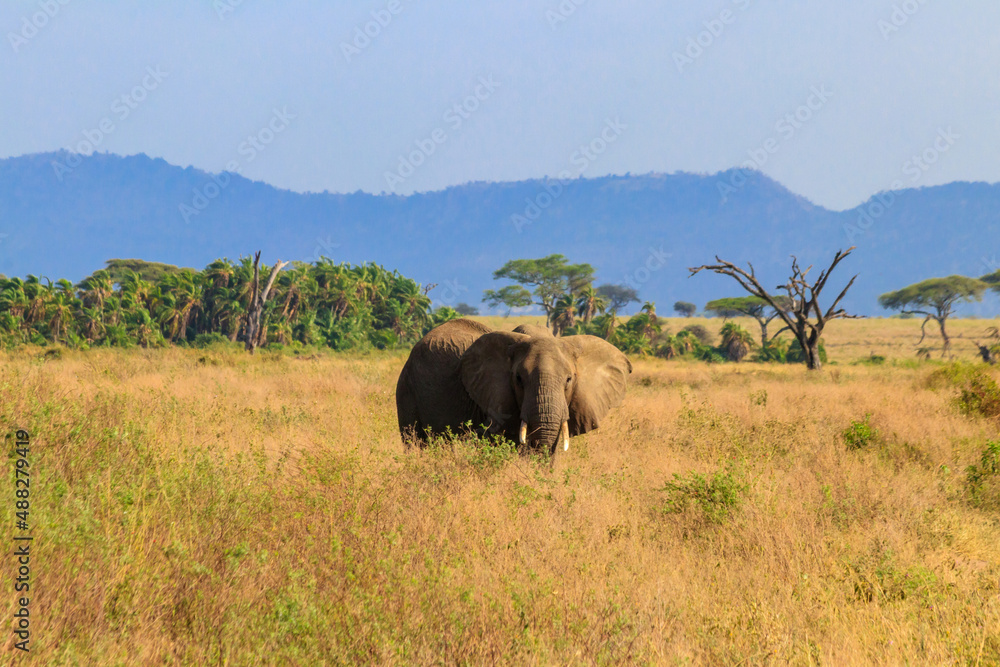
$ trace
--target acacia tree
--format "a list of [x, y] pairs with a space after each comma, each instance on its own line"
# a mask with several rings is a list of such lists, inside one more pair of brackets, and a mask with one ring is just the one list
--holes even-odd
[[596, 288], [597, 294], [606, 300], [607, 304], [607, 310], [617, 314], [617, 312], [631, 303], [638, 303], [640, 300], [636, 289], [627, 285], [617, 284], [602, 284]]
[[[754, 318], [758, 323], [761, 329], [761, 346], [766, 348], [770, 340], [768, 333], [768, 326], [774, 319], [779, 317], [779, 310], [774, 308], [762, 298], [754, 296], [724, 298], [711, 301], [705, 306], [705, 311], [713, 313], [724, 318], [732, 317], [736, 315], [742, 315]], [[779, 295], [774, 298], [782, 310], [787, 310], [790, 305], [790, 299]]]
[[547, 325], [552, 324], [557, 302], [563, 296], [575, 297], [584, 288], [592, 283], [595, 269], [587, 263], [570, 264], [562, 254], [554, 254], [540, 259], [521, 259], [509, 261], [492, 274], [495, 280], [507, 279], [519, 284], [505, 287], [499, 290], [486, 290], [483, 301], [493, 305], [505, 304], [510, 308], [532, 304], [541, 306], [545, 311]]
[[680, 301], [676, 301], [673, 306], [674, 311], [683, 317], [692, 317], [697, 310], [697, 306], [692, 303]]
[[773, 296], [762, 286], [756, 275], [752, 264], [748, 264], [748, 271], [716, 256], [716, 264], [689, 268], [692, 276], [704, 270], [732, 277], [750, 294], [763, 300], [774, 309], [796, 337], [804, 353], [807, 369], [818, 370], [822, 367], [818, 346], [826, 324], [833, 319], [858, 317], [848, 314], [838, 306], [858, 276], [852, 278], [824, 312], [819, 303], [819, 299], [832, 273], [839, 263], [854, 250], [853, 246], [845, 251], [838, 251], [829, 267], [820, 273], [813, 284], [806, 281], [812, 266], [802, 269], [799, 265], [796, 257], [792, 255], [792, 273], [787, 283], [776, 287], [786, 292], [787, 309], [781, 306], [781, 295]]
[[499, 290], [486, 290], [482, 301], [491, 307], [506, 306], [507, 310], [505, 317], [509, 316], [513, 308], [518, 308], [530, 306], [533, 302], [531, 293], [525, 288], [519, 285], [511, 285], [503, 287]]
[[921, 329], [922, 334], [918, 346], [926, 336], [926, 324], [932, 320], [938, 323], [943, 343], [942, 357], [946, 356], [950, 348], [950, 339], [946, 330], [946, 321], [952, 315], [957, 304], [972, 301], [980, 301], [989, 285], [983, 280], [955, 275], [944, 278], [933, 278], [911, 285], [900, 290], [884, 294], [879, 297], [879, 302], [882, 307], [891, 310], [898, 310], [905, 314], [919, 314], [925, 316]]

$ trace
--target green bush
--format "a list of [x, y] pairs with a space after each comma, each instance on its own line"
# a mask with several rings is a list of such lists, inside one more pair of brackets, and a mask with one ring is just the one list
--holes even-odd
[[[805, 354], [797, 339], [790, 343], [786, 357], [787, 363], [805, 363]], [[828, 360], [824, 344], [821, 340], [818, 345], [818, 351], [821, 363], [826, 364]]]
[[782, 338], [775, 338], [769, 341], [767, 345], [759, 349], [753, 360], [763, 362], [787, 363], [787, 358], [789, 346], [788, 341]]
[[872, 353], [866, 358], [855, 361], [853, 365], [870, 365], [868, 366], [884, 365], [887, 360], [885, 356]]
[[956, 405], [963, 414], [995, 418], [1000, 417], [1000, 387], [991, 375], [979, 368], [968, 364], [951, 364], [932, 373], [927, 380], [927, 386], [931, 388], [939, 388], [943, 386], [952, 386], [959, 389], [959, 393], [955, 400]]
[[871, 415], [867, 413], [861, 421], [856, 420], [852, 421], [849, 427], [842, 432], [842, 437], [848, 450], [858, 450], [865, 449], [878, 441], [879, 437], [879, 431], [870, 424]]
[[992, 377], [980, 372], [971, 377], [965, 386], [961, 388], [957, 402], [960, 409], [964, 414], [973, 415], [977, 414], [988, 417], [1000, 417], [1000, 388]]
[[479, 434], [471, 421], [466, 423], [460, 433], [454, 433], [448, 428], [444, 434], [431, 434], [427, 444], [428, 451], [446, 457], [471, 468], [476, 474], [485, 475], [498, 471], [519, 454], [517, 446], [502, 435], [492, 434]]
[[211, 332], [209, 333], [205, 333], [197, 334], [192, 342], [192, 346], [196, 348], [203, 349], [215, 345], [232, 345], [232, 343], [227, 336], [225, 336], [217, 332]]
[[683, 328], [682, 331], [690, 333], [695, 336], [702, 345], [711, 346], [713, 341], [713, 335], [703, 325], [697, 324], [692, 324]]
[[853, 580], [855, 596], [861, 601], [885, 603], [902, 601], [911, 598], [923, 599], [928, 604], [939, 598], [941, 585], [934, 573], [923, 566], [902, 567], [897, 563], [895, 554], [886, 545], [876, 542], [868, 552], [849, 560], [846, 564], [849, 577]]
[[731, 462], [724, 471], [717, 471], [709, 477], [692, 471], [685, 477], [677, 474], [673, 474], [673, 481], [667, 482], [662, 491], [667, 495], [662, 507], [663, 512], [668, 514], [681, 513], [693, 506], [698, 508], [706, 520], [712, 523], [720, 524], [741, 507], [749, 488], [742, 474]]
[[1000, 507], [1000, 440], [994, 440], [987, 443], [981, 455], [980, 462], [969, 466], [966, 470], [967, 485], [972, 503], [980, 507]]

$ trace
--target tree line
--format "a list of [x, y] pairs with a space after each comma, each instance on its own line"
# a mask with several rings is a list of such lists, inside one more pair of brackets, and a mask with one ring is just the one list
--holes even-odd
[[[248, 257], [235, 261], [220, 258], [200, 271], [135, 260], [110, 260], [105, 267], [76, 284], [64, 279], [53, 282], [43, 277], [0, 278], [0, 345], [61, 343], [71, 347], [106, 346], [158, 346], [170, 343], [203, 345], [216, 341], [250, 342], [254, 344], [326, 346], [338, 350], [369, 347], [384, 348], [413, 343], [437, 324], [459, 315], [449, 307], [432, 312], [427, 290], [415, 281], [375, 264], [352, 265], [325, 259], [312, 263], [294, 262], [275, 274], [273, 287], [263, 300], [255, 278], [255, 261]], [[274, 268], [262, 265], [260, 269], [265, 276]], [[256, 297], [260, 312], [253, 316]]]
[[[672, 357], [690, 353], [705, 359], [726, 358], [737, 361], [747, 356], [751, 347], [758, 347], [756, 358], [765, 361], [804, 361], [810, 369], [819, 369], [826, 360], [821, 341], [825, 325], [835, 319], [855, 317], [839, 306], [858, 276], [853, 276], [825, 309], [820, 304], [822, 294], [835, 268], [854, 251], [854, 247], [837, 252], [829, 266], [811, 280], [812, 266], [802, 267], [793, 255], [790, 277], [773, 293], [761, 284], [751, 263], [744, 268], [716, 257], [716, 263], [689, 269], [693, 277], [704, 270], [733, 278], [747, 295], [712, 300], [705, 307], [706, 314], [728, 318], [742, 315], [754, 319], [760, 328], [759, 345], [750, 333], [731, 321], [723, 325], [720, 345], [712, 347], [702, 326], [687, 327], [675, 336], [663, 331], [653, 303], [645, 302], [639, 313], [620, 324], [617, 315], [618, 308], [638, 300], [636, 292], [625, 286], [605, 285], [593, 289], [594, 268], [587, 264], [569, 264], [561, 254], [534, 260], [512, 260], [495, 272], [493, 278], [510, 280], [516, 284], [485, 292], [484, 303], [511, 308], [535, 305], [541, 306], [555, 335], [584, 333], [602, 336], [626, 352]], [[987, 290], [1000, 291], [1000, 270], [977, 278], [957, 275], [925, 280], [879, 296], [879, 305], [907, 317], [923, 316], [919, 346], [927, 336], [927, 324], [936, 322], [942, 341], [942, 356], [947, 356], [951, 346], [946, 323], [960, 304], [981, 300]], [[984, 360], [994, 364], [1000, 353], [1000, 329], [987, 330], [988, 345], [976, 343]], [[679, 315], [690, 318], [698, 308], [692, 303], [677, 300], [672, 309]], [[793, 339], [789, 344], [778, 336], [788, 331]], [[930, 349], [921, 347], [917, 354], [926, 358]], [[776, 319], [780, 329], [768, 329]]]
[[[554, 335], [590, 334], [604, 338], [626, 353], [655, 355], [667, 358], [689, 355], [709, 361], [739, 361], [747, 357], [755, 342], [753, 335], [735, 322], [726, 322], [722, 328], [718, 345], [712, 345], [712, 336], [701, 326], [686, 327], [676, 335], [664, 330], [653, 303], [645, 301], [638, 314], [619, 322], [618, 310], [629, 303], [638, 301], [636, 290], [622, 285], [603, 285], [593, 288], [594, 268], [588, 264], [570, 264], [564, 256], [556, 254], [540, 259], [521, 259], [509, 261], [494, 273], [494, 279], [516, 283], [485, 292], [483, 301], [492, 307], [507, 306], [508, 312], [517, 307], [541, 306]], [[761, 327], [761, 343], [755, 358], [762, 361], [784, 361], [805, 362], [810, 369], [818, 369], [826, 361], [821, 341], [823, 327], [830, 320], [850, 316], [838, 306], [853, 283], [853, 277], [826, 311], [819, 308], [818, 300], [830, 273], [854, 248], [838, 253], [830, 267], [811, 284], [805, 279], [811, 266], [803, 270], [793, 258], [792, 275], [782, 287], [786, 295], [772, 295], [759, 284], [751, 266], [748, 271], [717, 259], [719, 264], [691, 269], [692, 275], [706, 269], [735, 278], [751, 296], [730, 298], [710, 303], [709, 309], [724, 315], [745, 314], [756, 318]], [[679, 300], [673, 309], [688, 318], [695, 312], [696, 306]], [[786, 326], [769, 337], [767, 326], [776, 317]], [[776, 336], [786, 330], [794, 335], [791, 343]]]
[[[428, 293], [432, 288], [375, 264], [350, 265], [325, 258], [313, 263], [294, 262], [260, 266], [257, 258], [218, 259], [200, 271], [138, 260], [108, 260], [107, 266], [76, 284], [64, 279], [53, 282], [43, 277], [0, 278], [0, 345], [61, 343], [71, 347], [110, 346], [206, 345], [214, 341], [243, 342], [249, 348], [272, 345], [326, 346], [338, 350], [372, 347], [382, 349], [412, 344], [433, 327], [458, 316], [478, 314], [478, 310], [466, 304], [432, 310]], [[743, 269], [716, 257], [716, 263], [689, 269], [693, 275], [706, 270], [733, 278], [747, 294], [710, 301], [703, 311], [725, 319], [741, 315], [755, 320], [760, 330], [755, 335], [734, 322], [724, 321], [718, 344], [702, 325], [693, 325], [673, 334], [666, 330], [653, 302], [644, 302], [636, 315], [619, 319], [618, 312], [639, 300], [638, 291], [628, 285], [594, 284], [595, 268], [586, 263], [572, 264], [562, 255], [512, 260], [494, 272], [494, 279], [513, 283], [484, 293], [483, 302], [495, 308], [541, 307], [554, 335], [590, 334], [604, 338], [626, 353], [655, 355], [667, 358], [690, 356], [710, 361], [753, 359], [764, 361], [804, 362], [816, 370], [826, 361], [821, 342], [823, 327], [834, 318], [854, 317], [838, 306], [857, 276], [853, 277], [825, 310], [818, 303], [832, 271], [854, 248], [838, 252], [831, 265], [810, 282], [807, 278], [812, 267], [801, 268], [793, 256], [790, 279], [772, 295], [757, 279], [752, 264]], [[946, 356], [951, 343], [945, 326], [959, 304], [981, 300], [986, 290], [1000, 291], [999, 271], [977, 278], [954, 276], [928, 279], [880, 296], [880, 305], [908, 316], [923, 315], [921, 343], [928, 323], [937, 323]], [[987, 362], [1000, 350], [999, 331], [990, 345], [979, 348]], [[673, 305], [678, 314], [689, 318], [698, 308], [680, 300]], [[271, 275], [262, 287], [260, 277]]]

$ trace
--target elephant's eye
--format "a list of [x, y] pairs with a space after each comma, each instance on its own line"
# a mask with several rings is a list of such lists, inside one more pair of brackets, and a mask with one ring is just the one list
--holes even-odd
[[567, 378], [567, 384], [570, 384], [572, 380], [572, 376], [568, 377]]
[[515, 377], [515, 381], [518, 386], [523, 386], [523, 380], [520, 374], [516, 374]]

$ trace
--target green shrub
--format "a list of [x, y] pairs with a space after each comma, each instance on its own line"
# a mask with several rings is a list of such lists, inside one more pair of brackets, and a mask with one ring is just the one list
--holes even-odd
[[861, 421], [856, 420], [852, 421], [849, 427], [842, 432], [842, 437], [848, 450], [858, 450], [865, 449], [878, 441], [879, 437], [879, 431], [870, 424], [871, 415], [867, 413]]
[[732, 463], [723, 471], [717, 471], [709, 477], [692, 471], [685, 477], [677, 474], [673, 474], [673, 481], [667, 482], [662, 490], [667, 495], [662, 507], [663, 513], [681, 513], [693, 506], [698, 508], [706, 520], [712, 523], [720, 524], [741, 507], [749, 488], [741, 472]]
[[931, 388], [938, 388], [944, 386], [952, 386], [959, 389], [959, 393], [955, 400], [956, 406], [965, 415], [977, 415], [995, 418], [1000, 417], [1000, 387], [991, 375], [979, 368], [968, 364], [951, 364], [932, 373], [928, 378], [926, 384]]
[[980, 415], [988, 417], [1000, 417], [1000, 388], [992, 377], [980, 372], [975, 374], [960, 391], [957, 401], [960, 410], [967, 415]]
[[969, 466], [966, 470], [967, 483], [969, 494], [973, 504], [980, 507], [1000, 507], [1000, 440], [994, 440], [987, 443], [981, 455], [980, 462]]
[[694, 352], [694, 356], [699, 360], [709, 363], [725, 363], [727, 360], [716, 348], [704, 347], [698, 349]]
[[789, 345], [786, 339], [780, 338], [775, 338], [767, 342], [769, 343], [760, 349], [755, 356], [755, 361], [768, 362], [785, 363], [789, 360], [787, 358]]
[[494, 472], [502, 468], [519, 453], [517, 446], [502, 435], [494, 434], [479, 434], [471, 421], [465, 423], [459, 434], [448, 429], [442, 434], [431, 434], [426, 446], [431, 451], [451, 457], [481, 473]]
[[703, 325], [697, 324], [692, 324], [683, 328], [682, 331], [691, 333], [703, 345], [711, 346], [713, 341], [713, 336]]
[[892, 550], [882, 543], [876, 542], [868, 553], [856, 557], [847, 562], [848, 575], [853, 580], [855, 596], [863, 602], [894, 602], [914, 598], [922, 599], [929, 603], [940, 597], [940, 583], [933, 572], [922, 566], [900, 567]]
[[193, 347], [201, 349], [216, 345], [223, 345], [228, 346], [233, 344], [228, 337], [217, 332], [212, 332], [208, 333], [203, 333], [196, 335], [192, 343]]
[[886, 361], [886, 357], [882, 355], [877, 355], [873, 353], [868, 357], [854, 362], [855, 365], [883, 365]]
[[[805, 363], [805, 354], [796, 338], [790, 345], [786, 357], [787, 363]], [[824, 344], [821, 340], [818, 345], [818, 351], [821, 363], [826, 364], [828, 360]]]

